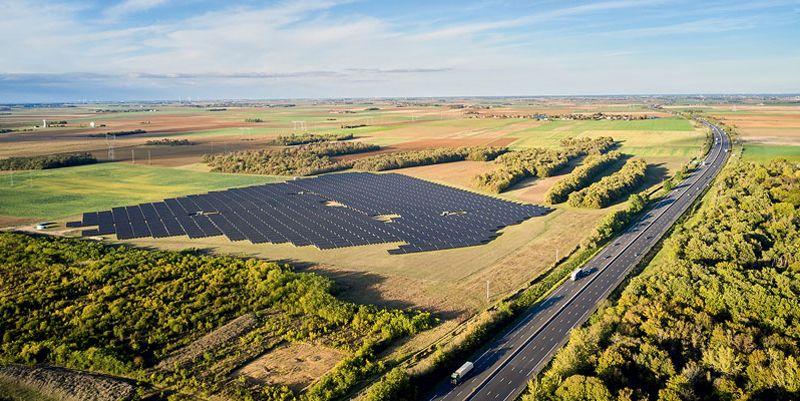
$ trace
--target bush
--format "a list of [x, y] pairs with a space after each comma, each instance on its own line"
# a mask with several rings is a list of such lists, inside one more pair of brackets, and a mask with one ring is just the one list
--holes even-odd
[[412, 151], [407, 151], [383, 154], [356, 160], [353, 166], [354, 169], [368, 171], [379, 171], [442, 163], [466, 160], [483, 161], [492, 160], [507, 151], [507, 148], [497, 147], [463, 147], [459, 148], [442, 148]]
[[611, 238], [618, 233], [630, 223], [636, 215], [638, 215], [646, 206], [649, 201], [648, 193], [644, 192], [631, 195], [627, 209], [616, 210], [604, 216], [597, 224], [593, 232], [581, 245], [585, 248], [592, 248]]
[[553, 185], [548, 191], [545, 196], [546, 201], [552, 204], [560, 203], [566, 201], [570, 193], [581, 189], [591, 184], [594, 179], [602, 172], [610, 166], [618, 161], [622, 158], [622, 154], [618, 152], [611, 152], [603, 155], [591, 156], [586, 159], [581, 166], [577, 167], [573, 172]]
[[547, 177], [564, 167], [574, 158], [588, 154], [599, 154], [607, 151], [616, 144], [611, 137], [600, 137], [598, 138], [584, 138], [580, 139], [568, 138], [562, 140], [561, 144], [565, 149], [560, 151], [541, 148], [531, 148], [518, 151], [505, 153], [495, 160], [499, 167], [493, 171], [476, 176], [473, 180], [474, 186], [495, 193], [500, 193], [526, 177]]
[[545, 177], [549, 176], [559, 169], [567, 165], [570, 159], [568, 153], [548, 149], [534, 148], [506, 153], [496, 159], [496, 163], [501, 166], [490, 172], [476, 176], [473, 181], [477, 187], [495, 193], [500, 193], [522, 179], [528, 177]]
[[568, 200], [569, 205], [576, 207], [603, 208], [611, 204], [618, 199], [628, 194], [644, 182], [647, 167], [647, 163], [641, 159], [635, 158], [627, 161], [621, 170], [596, 182], [588, 187], [569, 195]]
[[293, 134], [286, 136], [279, 136], [272, 142], [278, 145], [283, 145], [288, 146], [333, 141], [340, 141], [349, 140], [354, 138], [353, 134], [346, 133], [316, 134], [307, 133], [309, 134]]
[[161, 145], [172, 146], [188, 146], [196, 144], [186, 139], [179, 139], [161, 138], [163, 139], [151, 140], [146, 141], [145, 145], [150, 146], [157, 146]]
[[121, 131], [111, 132], [94, 134], [90, 134], [89, 137], [98, 137], [102, 138], [108, 136], [106, 135], [113, 136], [127, 136], [147, 133], [147, 131], [142, 129], [135, 129], [137, 130]]
[[204, 155], [203, 161], [212, 167], [212, 171], [231, 173], [264, 174], [271, 175], [311, 175], [346, 169], [352, 167], [352, 162], [333, 161], [331, 157], [341, 155], [373, 151], [378, 150], [380, 146], [357, 142], [324, 142], [277, 150], [246, 151], [213, 155]]
[[0, 170], [36, 170], [57, 168], [90, 164], [96, 163], [98, 160], [88, 153], [79, 153], [77, 154], [66, 154], [39, 156], [23, 157], [14, 157], [0, 160]]

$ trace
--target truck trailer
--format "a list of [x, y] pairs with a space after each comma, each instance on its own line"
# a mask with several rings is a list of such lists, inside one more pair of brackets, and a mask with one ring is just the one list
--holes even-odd
[[473, 362], [466, 362], [451, 375], [451, 381], [453, 385], [458, 385], [469, 372], [473, 369], [474, 365]]

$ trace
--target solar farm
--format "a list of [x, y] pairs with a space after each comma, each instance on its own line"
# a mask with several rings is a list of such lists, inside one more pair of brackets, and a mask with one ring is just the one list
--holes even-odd
[[69, 222], [68, 227], [85, 227], [82, 236], [114, 235], [121, 240], [150, 237], [159, 238], [187, 235], [190, 239], [225, 235], [229, 241], [248, 241], [252, 243], [290, 243], [296, 246], [313, 246], [319, 249], [331, 249], [385, 243], [404, 243], [397, 248], [388, 250], [391, 255], [465, 247], [483, 244], [492, 240], [500, 229], [551, 212], [549, 208], [503, 200], [398, 174], [343, 173], [247, 187], [167, 199], [161, 202], [145, 203], [102, 211], [84, 213], [81, 221]]

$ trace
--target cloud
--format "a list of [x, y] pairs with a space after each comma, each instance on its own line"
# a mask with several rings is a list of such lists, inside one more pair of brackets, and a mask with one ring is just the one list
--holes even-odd
[[[51, 93], [89, 93], [91, 89], [111, 100], [120, 93], [129, 96], [229, 96], [244, 95], [260, 97], [445, 94], [481, 94], [595, 92], [601, 87], [612, 93], [639, 86], [638, 92], [661, 91], [680, 83], [654, 77], [691, 64], [706, 54], [699, 49], [713, 49], [716, 55], [746, 58], [751, 55], [776, 56], [791, 52], [792, 22], [798, 18], [793, 6], [774, 1], [768, 10], [754, 9], [745, 1], [725, 3], [721, 13], [704, 13], [710, 5], [677, 0], [665, 5], [663, 1], [610, 0], [566, 5], [553, 1], [536, 4], [536, 10], [518, 3], [437, 5], [415, 9], [398, 5], [379, 7], [342, 0], [312, 0], [240, 3], [191, 1], [191, 8], [172, 14], [175, 7], [164, 1], [124, 1], [108, 8], [80, 0], [0, 0], [0, 38], [0, 100], [37, 88], [74, 88], [73, 92], [55, 90]], [[747, 29], [748, 40], [731, 45], [713, 32], [726, 32]], [[131, 16], [163, 6], [164, 18], [150, 23]], [[712, 81], [724, 75], [702, 65], [692, 74]], [[98, 20], [95, 15], [118, 15], [117, 21]], [[766, 56], [762, 70], [777, 69]], [[789, 73], [771, 78], [796, 82]], [[637, 41], [638, 37], [659, 37], [659, 40]], [[652, 67], [652, 57], [659, 57], [658, 67]], [[737, 70], [744, 82], [747, 74]], [[693, 34], [690, 41], [680, 34]], [[650, 75], [637, 76], [640, 70]]]
[[112, 19], [117, 19], [127, 15], [152, 9], [167, 3], [167, 0], [124, 0], [124, 1], [108, 8], [104, 12], [105, 16]]
[[603, 35], [616, 36], [644, 37], [682, 34], [717, 33], [738, 30], [750, 29], [757, 26], [758, 18], [750, 17], [743, 17], [741, 18], [709, 18], [686, 22], [659, 26], [630, 29], [612, 31], [603, 33]]
[[622, 1], [606, 1], [580, 5], [561, 8], [532, 14], [516, 18], [482, 23], [469, 23], [452, 26], [420, 34], [415, 37], [422, 40], [437, 39], [469, 35], [495, 30], [514, 28], [557, 19], [591, 13], [629, 8], [653, 6], [664, 1], [620, 0]]

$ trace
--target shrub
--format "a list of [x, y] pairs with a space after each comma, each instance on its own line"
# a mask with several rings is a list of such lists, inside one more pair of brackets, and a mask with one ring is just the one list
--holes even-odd
[[497, 147], [462, 147], [460, 148], [442, 148], [388, 153], [360, 159], [354, 162], [353, 168], [366, 171], [379, 171], [442, 163], [466, 160], [483, 161], [492, 160], [507, 151], [507, 148]]
[[641, 159], [635, 158], [627, 161], [621, 170], [609, 176], [603, 178], [599, 181], [579, 191], [570, 194], [568, 200], [569, 205], [577, 207], [602, 208], [609, 205], [618, 199], [628, 194], [634, 189], [643, 183], [645, 177], [647, 166], [646, 162]]
[[566, 149], [558, 151], [553, 149], [531, 148], [503, 154], [495, 160], [499, 167], [493, 171], [476, 176], [473, 180], [474, 186], [495, 193], [500, 193], [526, 177], [547, 177], [564, 167], [574, 158], [588, 154], [599, 154], [607, 151], [616, 144], [611, 137], [600, 137], [598, 138], [583, 138], [579, 139], [567, 138], [562, 140], [561, 145]]
[[211, 166], [213, 171], [230, 173], [265, 174], [272, 175], [311, 175], [351, 168], [352, 162], [341, 162], [330, 159], [334, 156], [379, 150], [379, 146], [358, 142], [323, 142], [276, 150], [268, 150], [248, 151], [211, 155], [204, 155], [203, 161]]
[[347, 133], [315, 134], [307, 133], [309, 134], [293, 134], [286, 136], [279, 136], [272, 142], [278, 145], [283, 145], [288, 146], [333, 141], [340, 141], [349, 140], [354, 138], [353, 134]]
[[589, 156], [585, 161], [570, 174], [553, 185], [548, 191], [545, 196], [546, 201], [552, 204], [560, 203], [566, 201], [569, 194], [590, 185], [593, 180], [602, 172], [610, 166], [618, 161], [622, 158], [622, 154], [618, 152], [612, 152], [602, 155]]
[[76, 154], [66, 154], [39, 156], [23, 157], [14, 157], [0, 160], [0, 170], [38, 170], [83, 165], [96, 163], [98, 160], [88, 153], [80, 153]]

